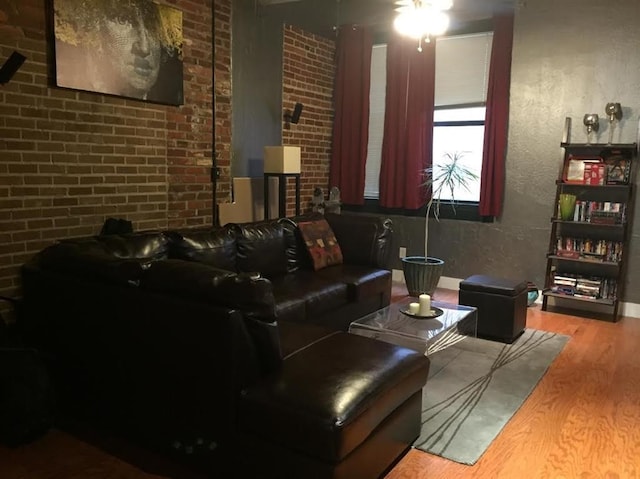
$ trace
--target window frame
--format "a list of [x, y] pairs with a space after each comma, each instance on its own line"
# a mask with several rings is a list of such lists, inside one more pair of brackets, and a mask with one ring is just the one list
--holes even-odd
[[[442, 200], [439, 218], [482, 222], [493, 222], [495, 218], [479, 216], [479, 202], [473, 201], [460, 201]], [[427, 205], [414, 210], [399, 208], [387, 208], [380, 206], [379, 199], [364, 197], [364, 203], [360, 205], [342, 205], [342, 210], [353, 212], [362, 212], [378, 214], [414, 217], [422, 217], [426, 216]], [[493, 33], [492, 22], [477, 22], [477, 25], [471, 25], [470, 28], [450, 32], [450, 36], [487, 33]], [[434, 122], [433, 127], [440, 126], [484, 126], [487, 120], [468, 120], [466, 121], [456, 121]], [[473, 103], [450, 105], [434, 106], [434, 110], [476, 107], [486, 107], [486, 101]], [[387, 43], [387, 38], [377, 38], [375, 43]], [[428, 217], [435, 217], [432, 210]]]
[[[479, 216], [479, 202], [473, 201], [461, 201], [441, 200], [440, 215], [440, 219], [452, 219], [470, 221], [487, 222], [487, 218]], [[364, 197], [364, 205], [343, 205], [342, 207], [345, 211], [373, 213], [404, 216], [415, 217], [425, 217], [427, 206], [425, 205], [418, 209], [413, 210], [401, 208], [385, 208], [379, 205], [379, 199]], [[462, 120], [458, 121], [434, 121], [433, 127], [442, 126], [485, 126], [485, 120]], [[451, 105], [436, 107], [433, 110], [443, 110], [476, 107], [486, 107], [486, 102], [481, 102], [461, 105]], [[432, 210], [429, 216], [435, 218], [434, 211]]]

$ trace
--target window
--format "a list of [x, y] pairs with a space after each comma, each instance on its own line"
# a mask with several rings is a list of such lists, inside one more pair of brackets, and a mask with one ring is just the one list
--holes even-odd
[[[485, 106], [479, 107], [467, 107], [438, 109], [434, 111], [433, 160], [435, 166], [448, 155], [459, 154], [461, 158], [460, 162], [479, 176], [481, 171], [483, 150], [484, 132]], [[480, 180], [471, 185], [469, 191], [463, 188], [453, 192], [456, 201], [465, 201], [478, 202], [480, 195]], [[450, 191], [446, 188], [441, 191], [440, 197], [443, 201], [453, 199]]]
[[372, 198], [377, 199], [379, 196], [379, 175], [381, 164], [381, 158], [384, 124], [386, 89], [386, 57], [387, 49], [386, 45], [374, 45], [372, 52], [371, 67], [370, 90], [370, 102], [368, 148], [366, 165], [365, 190], [365, 198]]
[[[492, 32], [481, 33], [438, 38], [436, 42], [436, 70], [433, 157], [435, 165], [446, 153], [462, 153], [464, 164], [481, 176], [484, 130], [485, 108], [492, 38]], [[365, 198], [376, 200], [379, 196], [379, 177], [383, 136], [386, 78], [386, 45], [375, 45], [372, 53], [371, 74], [369, 138], [366, 169]], [[479, 202], [480, 187], [479, 181], [471, 191], [454, 192], [457, 201]], [[450, 193], [443, 191], [442, 199], [450, 199]]]

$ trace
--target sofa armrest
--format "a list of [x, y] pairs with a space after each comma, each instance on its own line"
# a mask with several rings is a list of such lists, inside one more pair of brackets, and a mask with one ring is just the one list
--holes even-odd
[[260, 366], [263, 374], [277, 369], [281, 363], [281, 350], [277, 323], [275, 319], [275, 302], [271, 282], [257, 273], [244, 273], [238, 274], [192, 261], [176, 260], [166, 260], [154, 263], [145, 272], [140, 284], [141, 288], [156, 292], [166, 293], [215, 305], [236, 309], [242, 313], [247, 328], [260, 357]]
[[120, 258], [110, 254], [96, 241], [88, 240], [81, 242], [62, 242], [49, 246], [35, 256], [32, 262], [45, 269], [66, 275], [70, 274], [89, 279], [94, 279], [124, 286], [137, 286], [144, 270], [150, 264], [150, 260], [133, 258]]
[[153, 263], [144, 273], [140, 283], [141, 288], [180, 296], [226, 307], [240, 309], [246, 317], [272, 323], [275, 319], [275, 301], [271, 283], [268, 279], [261, 277], [259, 273], [244, 273], [240, 274], [220, 269], [196, 262], [172, 259]]
[[392, 221], [387, 218], [370, 215], [339, 214], [327, 213], [325, 217], [334, 233], [341, 250], [345, 263], [372, 266], [389, 270], [392, 236]]

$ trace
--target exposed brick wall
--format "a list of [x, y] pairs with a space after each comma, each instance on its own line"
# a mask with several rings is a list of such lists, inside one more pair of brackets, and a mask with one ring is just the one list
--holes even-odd
[[[212, 224], [212, 207], [210, 176], [213, 138], [212, 100], [213, 96], [211, 12], [212, 0], [175, 0], [165, 2], [183, 11], [185, 105], [178, 108], [54, 87], [52, 75], [53, 49], [48, 40], [51, 36], [45, 0], [0, 0], [0, 61], [4, 61], [15, 49], [28, 58], [11, 82], [0, 88], [0, 294], [19, 295], [19, 267], [38, 250], [58, 239], [98, 233], [106, 217], [119, 217], [132, 220], [135, 230]], [[217, 198], [229, 189], [228, 158], [230, 139], [230, 22], [231, 0], [214, 0], [216, 20], [216, 123], [224, 128], [216, 135], [216, 150], [222, 152], [220, 163], [224, 167]]]
[[[302, 171], [301, 178], [301, 207], [303, 212], [309, 210], [314, 188], [318, 186], [322, 188], [326, 198], [328, 194], [332, 131], [334, 113], [333, 100], [335, 65], [334, 61], [335, 49], [335, 41], [309, 33], [292, 26], [285, 26], [284, 33], [283, 62], [283, 109], [292, 111], [297, 101], [304, 105], [300, 123], [288, 126], [283, 122], [283, 145], [301, 146]], [[287, 215], [293, 215], [295, 210], [293, 181], [291, 178], [288, 185], [287, 206]]]

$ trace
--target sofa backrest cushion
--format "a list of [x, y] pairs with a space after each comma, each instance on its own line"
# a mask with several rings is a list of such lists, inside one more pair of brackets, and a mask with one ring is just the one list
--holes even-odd
[[229, 226], [220, 228], [205, 228], [170, 231], [166, 233], [170, 240], [169, 254], [171, 258], [193, 261], [233, 272], [237, 271], [237, 246], [234, 231]]
[[288, 273], [286, 252], [287, 244], [282, 224], [276, 220], [268, 220], [266, 221], [232, 225], [236, 233], [237, 249], [237, 266], [239, 272], [258, 272], [268, 278], [276, 277]]
[[130, 234], [97, 236], [96, 240], [103, 245], [105, 251], [109, 254], [117, 258], [138, 259], [152, 261], [162, 260], [168, 258], [169, 240], [167, 236], [161, 232], [142, 232]]
[[326, 213], [325, 217], [333, 230], [341, 249], [345, 263], [374, 266], [379, 268], [388, 269], [391, 251], [392, 223], [390, 219], [368, 215]]
[[313, 269], [313, 265], [310, 257], [306, 250], [306, 246], [300, 234], [295, 218], [280, 218], [279, 221], [283, 226], [286, 248], [287, 271], [290, 273], [301, 269]]

